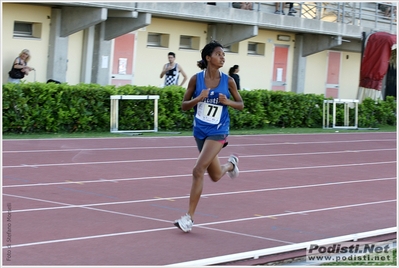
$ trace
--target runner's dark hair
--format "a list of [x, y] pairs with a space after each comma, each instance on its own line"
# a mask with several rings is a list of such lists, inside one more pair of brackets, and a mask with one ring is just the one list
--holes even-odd
[[197, 61], [197, 65], [201, 70], [206, 69], [207, 65], [206, 56], [211, 56], [215, 48], [219, 47], [223, 48], [223, 45], [217, 41], [216, 40], [212, 40], [211, 42], [206, 45], [205, 46], [202, 50], [201, 53], [201, 58], [203, 58], [199, 61]]

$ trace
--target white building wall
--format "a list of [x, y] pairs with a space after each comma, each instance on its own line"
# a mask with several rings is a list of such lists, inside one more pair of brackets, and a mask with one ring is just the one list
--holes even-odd
[[325, 94], [325, 86], [327, 78], [327, 59], [328, 61], [327, 55], [328, 55], [327, 51], [323, 51], [318, 53], [311, 55], [307, 57], [307, 63], [305, 79], [305, 88], [304, 93]]
[[[159, 77], [162, 70], [163, 65], [168, 62], [167, 54], [173, 51], [176, 55], [176, 62], [182, 66], [188, 77], [188, 81], [183, 85], [187, 87], [189, 78], [195, 73], [201, 70], [196, 66], [196, 62], [201, 59], [199, 50], [195, 50], [179, 49], [180, 35], [196, 36], [200, 37], [200, 45], [201, 49], [205, 45], [206, 39], [207, 23], [185, 22], [183, 23], [180, 21], [156, 18], [152, 18], [151, 24], [144, 29], [137, 31], [137, 46], [136, 48], [134, 76], [135, 85], [147, 85], [160, 86], [164, 80]], [[164, 48], [156, 47], [147, 47], [147, 38], [149, 32], [169, 34], [169, 46]], [[179, 82], [181, 82], [182, 77], [180, 77]]]
[[[360, 62], [361, 54], [352, 52], [341, 52], [340, 82], [339, 93], [339, 98], [346, 99], [355, 99], [357, 95], [360, 75]], [[328, 51], [323, 51], [307, 57], [307, 63], [305, 81], [305, 93], [325, 94], [325, 86], [327, 78]]]
[[68, 84], [77, 84], [81, 81], [80, 78], [81, 70], [82, 66], [83, 42], [83, 38], [84, 36], [83, 31], [80, 31], [74, 34], [73, 34], [68, 37], [68, 60], [66, 80]]
[[340, 81], [341, 79], [340, 88], [340, 98], [345, 99], [356, 99], [359, 86], [360, 73], [361, 55], [360, 53], [346, 52], [341, 52], [341, 74]]
[[[258, 35], [245, 41], [240, 42], [240, 60], [242, 63], [243, 68], [240, 67], [240, 82], [243, 89], [271, 89], [272, 85], [274, 54], [274, 45], [282, 45], [289, 46], [287, 70], [287, 91], [290, 91], [292, 80], [293, 48], [295, 35], [290, 33], [284, 33], [284, 35], [288, 35], [291, 37], [291, 41], [286, 42], [277, 40], [277, 35], [282, 32], [267, 30], [259, 30]], [[250, 42], [265, 43], [265, 54], [261, 56], [259, 55], [248, 55], [248, 43]]]

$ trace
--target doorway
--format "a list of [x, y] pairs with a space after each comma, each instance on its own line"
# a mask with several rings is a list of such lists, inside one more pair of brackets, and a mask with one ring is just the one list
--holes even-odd
[[275, 45], [274, 50], [273, 74], [272, 81], [272, 90], [275, 90], [286, 91], [287, 79], [286, 81], [287, 72], [288, 60], [288, 56], [289, 46], [279, 45]]
[[328, 98], [338, 98], [339, 96], [339, 84], [340, 74], [341, 56], [341, 52], [329, 51], [328, 53], [328, 57], [327, 62], [328, 60], [327, 69], [327, 77], [325, 93], [325, 97]]
[[114, 40], [113, 61], [112, 65], [111, 84], [113, 85], [120, 86], [128, 84], [133, 84], [133, 69], [134, 53], [135, 37], [135, 33], [130, 33], [123, 35], [116, 38]]

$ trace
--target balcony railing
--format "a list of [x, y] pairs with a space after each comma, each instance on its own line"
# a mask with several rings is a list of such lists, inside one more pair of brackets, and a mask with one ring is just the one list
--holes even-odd
[[[371, 28], [377, 31], [385, 31], [393, 33], [396, 33], [397, 23], [397, 16], [396, 12], [397, 6], [397, 2], [294, 2], [294, 9], [298, 12], [293, 15], [302, 18], [319, 20], [358, 26]], [[252, 2], [252, 10], [259, 12], [274, 13], [275, 9], [275, 2]], [[235, 8], [232, 2], [228, 3], [224, 2], [216, 2], [216, 5], [225, 5], [231, 8]], [[288, 14], [288, 6], [286, 2], [285, 13]], [[209, 2], [204, 4], [210, 4]]]

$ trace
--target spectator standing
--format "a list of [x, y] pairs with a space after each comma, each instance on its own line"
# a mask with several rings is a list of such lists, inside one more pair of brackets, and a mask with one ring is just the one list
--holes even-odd
[[293, 5], [294, 7], [294, 3], [292, 2], [287, 2], [286, 4], [290, 5], [289, 6], [289, 11], [288, 15], [290, 15], [290, 13], [293, 14], [293, 13], [297, 13], [298, 12], [294, 9]]
[[291, 16], [296, 16], [293, 14], [298, 12], [293, 8], [293, 2], [276, 2], [275, 5], [275, 10], [274, 14], [286, 15], [285, 14], [284, 9], [286, 4], [289, 4], [289, 10], [288, 15]]
[[165, 76], [164, 86], [174, 85], [178, 85], [179, 76], [180, 72], [183, 76], [183, 80], [179, 86], [183, 86], [187, 79], [187, 76], [183, 69], [181, 65], [178, 65], [175, 61], [175, 53], [169, 51], [168, 56], [169, 63], [168, 63], [163, 66], [161, 74], [160, 73], [160, 78], [163, 78], [164, 74]]
[[229, 76], [231, 76], [234, 80], [237, 86], [237, 89], [240, 90], [240, 78], [238, 74], [239, 70], [239, 66], [237, 65], [235, 65], [229, 69]]

